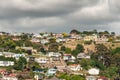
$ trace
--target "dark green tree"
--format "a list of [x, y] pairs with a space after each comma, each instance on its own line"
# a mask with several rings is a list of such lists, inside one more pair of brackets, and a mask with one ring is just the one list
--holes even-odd
[[66, 50], [66, 47], [65, 46], [61, 46], [61, 49], [59, 50], [64, 51]]

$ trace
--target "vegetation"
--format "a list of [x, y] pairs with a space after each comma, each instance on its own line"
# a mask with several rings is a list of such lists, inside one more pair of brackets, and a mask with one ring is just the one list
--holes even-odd
[[27, 63], [26, 59], [24, 57], [20, 57], [18, 61], [16, 63], [13, 68], [16, 70], [24, 70], [25, 67]]
[[3, 56], [0, 56], [0, 61], [12, 61], [16, 62], [15, 58], [11, 58], [7, 57], [7, 58]]
[[79, 75], [70, 75], [65, 73], [61, 73], [59, 77], [60, 79], [71, 80], [85, 80], [85, 78], [83, 76]]
[[72, 51], [72, 54], [75, 56], [79, 55], [78, 54], [78, 53], [83, 52], [84, 52], [84, 48], [83, 45], [79, 44], [76, 46], [76, 49]]

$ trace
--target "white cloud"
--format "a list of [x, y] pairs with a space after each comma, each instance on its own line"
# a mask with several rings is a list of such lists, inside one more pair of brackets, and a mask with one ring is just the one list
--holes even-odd
[[[29, 32], [34, 31], [32, 32], [41, 31], [52, 31], [59, 32], [64, 31], [69, 31], [73, 28], [76, 28], [80, 30], [97, 29], [101, 30], [101, 29], [105, 30], [103, 29], [114, 30], [112, 29], [114, 25], [117, 26], [120, 22], [120, 5], [119, 0], [66, 0], [62, 1], [58, 0], [0, 0], [0, 29], [6, 31], [10, 30], [17, 31], [25, 31]], [[99, 25], [103, 25], [101, 26], [99, 28]], [[119, 28], [118, 26], [117, 29]]]

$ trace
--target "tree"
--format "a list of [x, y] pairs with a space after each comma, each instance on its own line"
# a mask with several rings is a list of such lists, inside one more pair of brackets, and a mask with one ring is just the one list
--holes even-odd
[[113, 66], [111, 67], [109, 67], [105, 70], [100, 73], [102, 75], [107, 77], [112, 78], [116, 76], [117, 76], [117, 74], [118, 68]]
[[102, 44], [96, 44], [96, 53], [94, 54], [92, 54], [92, 60], [94, 57], [94, 60], [97, 60], [102, 62], [104, 66], [105, 64], [106, 68], [108, 66], [111, 64], [111, 56], [110, 51], [107, 47]]
[[75, 50], [72, 51], [72, 55], [76, 57], [78, 55], [79, 51], [75, 49]]
[[77, 30], [74, 29], [70, 31], [70, 34], [77, 34], [81, 33]]
[[84, 48], [81, 44], [77, 44], [76, 49], [77, 50], [79, 51], [77, 52], [84, 52]]
[[115, 32], [111, 32], [111, 35], [114, 36], [115, 36]]
[[66, 47], [65, 46], [61, 46], [61, 49], [59, 50], [64, 51], [66, 50]]
[[50, 41], [48, 42], [52, 43], [56, 43], [56, 39], [54, 38], [52, 38], [48, 40]]
[[80, 62], [81, 66], [85, 69], [86, 69], [86, 70], [90, 68], [90, 65], [89, 60], [85, 59], [82, 59]]
[[56, 43], [50, 43], [49, 47], [49, 51], [52, 52], [57, 52], [59, 47], [60, 46]]
[[84, 52], [84, 48], [81, 44], [77, 44], [77, 45], [75, 49], [75, 50], [72, 51], [72, 54], [76, 57], [80, 52]]
[[19, 70], [23, 70], [27, 63], [26, 59], [24, 57], [20, 57], [16, 64], [15, 63], [14, 69]]
[[45, 49], [43, 48], [44, 47], [40, 48], [40, 51], [44, 53], [46, 53]]
[[65, 51], [65, 53], [71, 53], [71, 48], [66, 48]]
[[119, 53], [120, 55], [120, 47], [118, 47], [112, 50], [112, 54], [114, 54]]

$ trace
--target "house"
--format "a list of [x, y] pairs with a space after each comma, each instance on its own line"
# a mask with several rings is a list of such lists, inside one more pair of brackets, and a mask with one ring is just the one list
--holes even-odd
[[97, 80], [97, 77], [95, 76], [86, 76], [86, 80]]
[[13, 32], [9, 34], [12, 36], [21, 36], [23, 34], [21, 33]]
[[34, 34], [33, 37], [36, 38], [42, 38], [42, 36], [38, 34]]
[[76, 59], [73, 55], [69, 54], [63, 54], [63, 60], [66, 61], [71, 62], [75, 62]]
[[71, 39], [77, 39], [78, 40], [83, 38], [79, 35], [73, 34], [72, 34], [70, 36]]
[[66, 42], [66, 39], [61, 38], [57, 38], [56, 41], [58, 43], [62, 42]]
[[91, 75], [99, 75], [100, 70], [96, 68], [92, 68], [88, 70], [88, 73]]
[[49, 59], [52, 61], [59, 61], [61, 56], [62, 55], [58, 52], [48, 52], [47, 56], [51, 58]]
[[3, 80], [17, 80], [16, 75], [17, 74], [6, 72], [6, 74], [3, 74]]
[[43, 37], [49, 37], [51, 35], [49, 33], [45, 33], [44, 32]]
[[3, 56], [3, 52], [0, 52], [0, 56]]
[[25, 54], [14, 54], [13, 58], [14, 57], [17, 61], [20, 57], [25, 57]]
[[48, 60], [47, 57], [38, 57], [40, 58], [35, 58], [35, 61], [40, 64], [44, 64], [47, 63]]
[[41, 73], [44, 73], [44, 70], [40, 69], [34, 69], [33, 72], [35, 73], [39, 73], [37, 74]]
[[[25, 50], [28, 51], [28, 50], [33, 51], [33, 47], [20, 47], [20, 48]], [[17, 49], [18, 49], [18, 48], [17, 47]]]
[[0, 66], [13, 66], [14, 64], [14, 62], [12, 61], [0, 61]]
[[26, 50], [28, 54], [37, 53], [37, 50], [35, 49], [32, 48], [34, 47], [16, 47], [16, 49], [22, 49]]
[[4, 76], [3, 75], [2, 80], [18, 80], [17, 77], [11, 76]]
[[89, 35], [85, 36], [83, 40], [86, 41], [92, 41], [90, 40], [95, 41], [96, 41], [98, 37], [96, 34], [92, 34], [94, 35]]
[[108, 41], [108, 37], [104, 35], [100, 35], [102, 36], [98, 36], [97, 40], [95, 41], [100, 42], [107, 42]]
[[12, 40], [15, 41], [20, 41], [22, 39], [18, 37], [13, 37]]
[[101, 76], [96, 79], [98, 80], [111, 80], [109, 79], [108, 78], [104, 76]]
[[48, 69], [46, 76], [47, 75], [48, 76], [55, 75], [57, 71], [57, 69], [55, 68], [52, 68]]
[[40, 40], [36, 38], [32, 38], [30, 41], [33, 43], [39, 43], [40, 41]]
[[47, 56], [50, 57], [60, 57], [62, 55], [58, 52], [48, 52]]
[[82, 70], [82, 67], [78, 64], [72, 64], [67, 66], [69, 70], [74, 71], [78, 71]]
[[2, 76], [7, 73], [7, 71], [3, 69], [1, 71], [0, 69], [0, 73]]
[[35, 74], [34, 77], [35, 80], [43, 80], [44, 76], [43, 78], [43, 75], [39, 74]]
[[16, 54], [15, 53], [7, 52], [3, 52], [3, 55], [6, 57], [12, 57]]
[[60, 65], [55, 65], [58, 71], [62, 72], [67, 69], [65, 63], [64, 65], [62, 64]]
[[84, 53], [80, 53], [77, 55], [77, 59], [90, 59], [90, 56]]
[[49, 40], [45, 39], [43, 39], [39, 42], [41, 42], [41, 44], [45, 44], [49, 43]]

